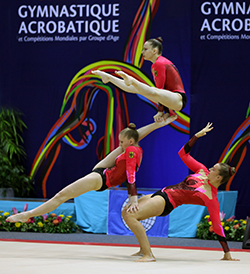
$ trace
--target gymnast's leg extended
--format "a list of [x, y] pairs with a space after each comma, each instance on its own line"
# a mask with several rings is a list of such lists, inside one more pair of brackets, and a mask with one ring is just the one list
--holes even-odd
[[92, 70], [92, 74], [94, 74], [100, 76], [104, 84], [108, 84], [106, 83], [110, 82], [115, 85], [122, 90], [123, 90], [130, 93], [139, 93], [134, 86], [130, 85], [126, 85], [124, 82], [124, 80], [103, 71], [97, 70], [93, 71]]
[[124, 82], [131, 90], [133, 86], [134, 87], [138, 94], [139, 94], [156, 103], [160, 103], [168, 108], [176, 111], [180, 111], [183, 107], [183, 99], [181, 94], [176, 92], [171, 91], [148, 86], [148, 85], [141, 82], [121, 71], [117, 71], [116, 73], [124, 79]]
[[29, 218], [42, 215], [50, 212], [57, 208], [60, 205], [68, 200], [76, 197], [82, 194], [92, 190], [97, 190], [101, 188], [102, 184], [102, 179], [101, 175], [95, 172], [93, 172], [67, 186], [60, 191], [53, 197], [49, 200], [36, 208], [29, 211], [24, 212], [12, 215], [5, 220], [12, 222], [26, 222]]

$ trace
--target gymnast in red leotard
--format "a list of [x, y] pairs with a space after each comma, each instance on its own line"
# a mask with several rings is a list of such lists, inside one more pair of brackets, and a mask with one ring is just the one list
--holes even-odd
[[[152, 64], [151, 69], [155, 84], [158, 89], [161, 89], [177, 93], [182, 97], [182, 109], [186, 106], [187, 100], [186, 94], [184, 90], [183, 82], [182, 81], [178, 70], [174, 64], [169, 60], [163, 56], [159, 55], [154, 63]], [[151, 41], [152, 48], [153, 47], [155, 46], [157, 49], [159, 45], [159, 51], [162, 52], [162, 50], [160, 47], [161, 43], [159, 39], [161, 38], [156, 38], [158, 39], [151, 39], [147, 42], [145, 44]], [[158, 110], [160, 117], [164, 111], [168, 113], [168, 108], [162, 104], [160, 102], [158, 105]], [[155, 45], [154, 43], [155, 40]]]
[[192, 170], [195, 173], [187, 176], [184, 181], [178, 184], [166, 187], [153, 194], [146, 195], [139, 199], [139, 210], [133, 213], [127, 212], [125, 208], [122, 214], [125, 221], [135, 235], [140, 245], [140, 251], [134, 255], [140, 255], [142, 256], [138, 261], [146, 262], [149, 261], [155, 261], [155, 257], [153, 255], [144, 229], [139, 221], [155, 216], [166, 216], [175, 208], [183, 204], [192, 204], [206, 206], [208, 209], [211, 219], [214, 231], [224, 251], [224, 260], [232, 260], [225, 236], [223, 228], [220, 219], [220, 210], [217, 195], [217, 190], [219, 186], [229, 180], [230, 176], [234, 175], [235, 168], [231, 167], [224, 163], [218, 163], [208, 170], [205, 166], [194, 159], [189, 153], [192, 147], [199, 137], [203, 136], [208, 132], [213, 129], [211, 123], [208, 123], [206, 127], [196, 134], [183, 146], [179, 152], [179, 155], [188, 168]]
[[166, 115], [164, 120], [162, 123], [154, 122], [137, 130], [133, 123], [129, 124], [129, 127], [122, 130], [119, 135], [119, 146], [111, 152], [93, 168], [92, 172], [67, 186], [59, 192], [52, 198], [36, 208], [31, 210], [13, 215], [7, 218], [7, 221], [12, 222], [26, 222], [30, 217], [39, 216], [51, 212], [61, 204], [67, 201], [91, 190], [102, 191], [110, 187], [119, 185], [127, 180], [127, 183], [129, 201], [127, 206], [127, 210], [133, 212], [138, 210], [137, 192], [135, 182], [135, 174], [140, 166], [142, 158], [142, 150], [137, 143], [151, 132], [170, 123], [178, 117], [174, 116], [169, 117]]
[[175, 65], [169, 60], [162, 56], [162, 37], [146, 41], [143, 47], [142, 54], [145, 60], [151, 61], [153, 63], [151, 69], [156, 87], [151, 87], [141, 82], [121, 71], [115, 73], [124, 79], [119, 79], [119, 78], [100, 70], [92, 71], [93, 74], [99, 75], [104, 83], [111, 82], [123, 90], [130, 93], [137, 93], [144, 96], [150, 100], [158, 104], [158, 113], [154, 117], [154, 121], [161, 121], [163, 118], [164, 112], [168, 112], [168, 109], [179, 111], [185, 107], [187, 102], [187, 98], [180, 75]]

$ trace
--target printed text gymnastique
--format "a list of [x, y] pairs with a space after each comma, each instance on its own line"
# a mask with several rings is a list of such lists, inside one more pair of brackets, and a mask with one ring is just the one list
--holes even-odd
[[18, 34], [43, 34], [47, 33], [51, 34], [56, 33], [80, 33], [93, 33], [99, 36], [104, 33], [115, 33], [119, 32], [119, 3], [114, 4], [95, 4], [91, 5], [77, 4], [73, 4], [69, 6], [65, 5], [60, 6], [58, 5], [43, 5], [45, 6], [37, 5], [32, 6], [30, 5], [21, 5], [18, 9], [18, 16], [24, 20], [20, 24]]
[[232, 31], [236, 32], [245, 31], [250, 31], [250, 17], [249, 19], [250, 11], [250, 2], [237, 2], [233, 1], [229, 2], [214, 2], [206, 1], [201, 4], [200, 9], [201, 13], [207, 17], [203, 21], [201, 26], [200, 31], [207, 31], [222, 32], [227, 31], [225, 32]]

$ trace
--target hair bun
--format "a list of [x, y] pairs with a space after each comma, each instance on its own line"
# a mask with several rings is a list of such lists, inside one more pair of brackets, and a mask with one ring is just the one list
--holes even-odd
[[162, 37], [158, 37], [154, 39], [161, 43], [163, 43], [163, 41]]
[[229, 172], [230, 178], [233, 174], [234, 176], [235, 171], [235, 167], [229, 167]]
[[135, 130], [136, 130], [136, 125], [133, 123], [129, 123], [128, 128]]

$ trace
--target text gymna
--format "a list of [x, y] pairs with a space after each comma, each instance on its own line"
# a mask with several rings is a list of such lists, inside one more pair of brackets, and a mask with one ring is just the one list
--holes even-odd
[[244, 2], [234, 2], [236, 1], [228, 2], [212, 2], [206, 1], [201, 4], [201, 10], [202, 14], [206, 15], [215, 14], [217, 15], [220, 14], [222, 15], [227, 14], [235, 15], [240, 14], [245, 15], [250, 14], [250, 3]]

